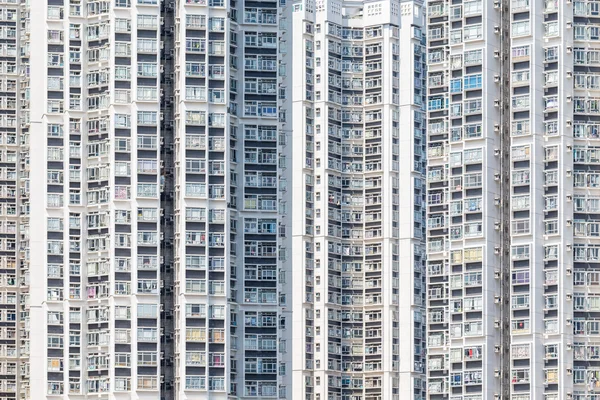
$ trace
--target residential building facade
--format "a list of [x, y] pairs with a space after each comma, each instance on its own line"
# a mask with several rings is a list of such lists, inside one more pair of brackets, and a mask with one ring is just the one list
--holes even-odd
[[597, 58], [598, 3], [594, 1], [512, 1], [429, 2], [428, 12], [428, 266], [428, 398], [469, 400], [492, 399], [530, 400], [591, 399], [598, 395], [598, 368], [594, 358], [598, 343], [598, 319], [597, 193], [596, 177], [598, 72]]
[[423, 399], [425, 395], [425, 191], [425, 90], [424, 7], [419, 1], [323, 2], [188, 0], [0, 0], [0, 197], [0, 399], [173, 399], [292, 398], [332, 400]]
[[424, 20], [424, 6], [414, 2], [370, 2], [308, 1], [293, 5], [293, 80], [292, 103], [293, 149], [291, 175], [295, 194], [292, 200], [292, 278], [299, 287], [293, 291], [293, 343], [297, 353], [293, 360], [293, 387], [299, 398], [330, 399], [420, 399], [424, 397], [424, 296], [423, 200], [424, 142], [424, 52], [421, 31]]
[[507, 254], [509, 239], [507, 209], [510, 197], [507, 181], [509, 177], [508, 154], [508, 108], [506, 96], [508, 61], [506, 53], [510, 40], [506, 32], [509, 7], [517, 1], [429, 1], [427, 13], [428, 101], [427, 108], [427, 345], [427, 382], [429, 399], [477, 400], [510, 398], [507, 386], [509, 332], [507, 310], [509, 268]]
[[0, 36], [1, 40], [0, 83], [2, 114], [0, 118], [0, 240], [0, 319], [1, 323], [0, 370], [3, 377], [0, 384], [0, 398], [26, 398], [27, 393], [29, 368], [26, 361], [29, 354], [29, 335], [26, 317], [27, 312], [29, 256], [30, 252], [27, 234], [29, 230], [28, 210], [29, 186], [25, 178], [29, 167], [28, 140], [27, 129], [20, 126], [20, 121], [28, 116], [22, 114], [21, 110], [27, 107], [27, 98], [20, 89], [20, 72], [26, 55], [21, 52], [19, 29], [21, 14], [18, 4], [0, 4]]

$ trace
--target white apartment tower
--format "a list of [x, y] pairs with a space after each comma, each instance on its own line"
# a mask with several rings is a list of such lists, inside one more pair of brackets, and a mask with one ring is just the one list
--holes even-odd
[[0, 400], [21, 399], [184, 400], [188, 399], [421, 400], [425, 398], [425, 90], [424, 7], [420, 1], [325, 2], [269, 0], [0, 0]]
[[417, 2], [380, 1], [308, 1], [294, 3], [291, 18], [293, 46], [288, 49], [292, 62], [291, 126], [293, 131], [290, 177], [292, 181], [291, 218], [292, 279], [294, 283], [291, 299], [294, 356], [292, 362], [293, 391], [298, 398], [330, 400], [363, 399], [424, 399], [424, 256], [423, 236], [424, 198], [423, 186], [424, 156], [424, 51], [421, 32], [425, 9]]

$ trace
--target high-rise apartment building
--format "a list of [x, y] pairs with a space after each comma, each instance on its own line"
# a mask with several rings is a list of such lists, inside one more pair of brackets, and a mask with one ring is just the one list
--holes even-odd
[[[28, 328], [26, 320], [27, 308], [26, 303], [28, 287], [27, 275], [29, 250], [26, 237], [30, 224], [27, 216], [29, 188], [26, 178], [29, 158], [27, 152], [28, 141], [22, 138], [19, 122], [24, 116], [20, 109], [27, 104], [27, 98], [21, 94], [19, 77], [22, 55], [18, 32], [20, 15], [17, 6], [0, 5], [0, 110], [0, 286], [0, 372], [0, 398], [17, 398], [16, 393], [23, 393], [23, 389], [27, 387], [28, 364], [24, 361], [28, 355]], [[25, 398], [22, 394], [19, 398]]]
[[[511, 168], [508, 162], [510, 127], [509, 66], [508, 51], [511, 42], [508, 31], [509, 11], [518, 1], [467, 0], [463, 1], [428, 1], [427, 18], [428, 95], [427, 116], [427, 367], [428, 399], [473, 400], [508, 399], [509, 291], [509, 223], [508, 206], [511, 194], [509, 175]], [[531, 10], [515, 15], [528, 25], [540, 20], [541, 10]], [[521, 360], [514, 365], [520, 368], [540, 368], [540, 365]], [[513, 316], [523, 316], [527, 311], [525, 307], [511, 312]], [[523, 215], [528, 222], [536, 217], [524, 208]], [[524, 188], [515, 192], [522, 195], [530, 192]], [[533, 99], [540, 94], [531, 92]]]
[[293, 390], [308, 399], [422, 399], [424, 395], [424, 260], [424, 128], [424, 73], [425, 55], [421, 30], [424, 19], [424, 7], [416, 2], [349, 2], [333, 0], [295, 3], [290, 22], [293, 28], [291, 55], [293, 88], [289, 108], [293, 133], [290, 176], [293, 183], [293, 198], [286, 202], [291, 205], [291, 245], [293, 259], [290, 274], [296, 286], [291, 302], [293, 316], [292, 339], [295, 355], [292, 360]]
[[424, 248], [425, 92], [424, 6], [418, 1], [319, 2], [207, 0], [0, 0], [0, 399], [187, 399], [280, 398], [322, 400], [424, 399], [425, 393], [425, 252]]
[[527, 1], [431, 1], [428, 7], [428, 84], [428, 382], [430, 399], [588, 400], [599, 397], [600, 386], [597, 348], [600, 344], [598, 296], [599, 274], [598, 207], [598, 108], [600, 71], [598, 67], [600, 14], [598, 1], [570, 0]]
[[0, 0], [0, 399], [202, 399], [265, 398], [327, 400], [423, 399], [425, 395], [425, 179], [425, 88], [424, 7], [420, 1], [369, 1], [107, 0]]

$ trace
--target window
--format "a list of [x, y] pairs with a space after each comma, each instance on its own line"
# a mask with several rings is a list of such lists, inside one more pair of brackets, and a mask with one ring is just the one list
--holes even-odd
[[138, 365], [145, 366], [157, 366], [158, 364], [158, 354], [155, 352], [138, 352], [137, 359], [138, 357]]
[[186, 292], [191, 293], [205, 294], [206, 292], [206, 280], [202, 279], [186, 279]]
[[205, 221], [206, 217], [206, 210], [203, 208], [193, 208], [187, 207], [186, 210], [186, 221]]
[[139, 327], [137, 330], [137, 337], [138, 341], [145, 342], [156, 342], [158, 338], [157, 329], [158, 328]]
[[139, 62], [137, 72], [138, 70], [138, 76], [145, 77], [156, 77], [158, 68], [156, 63], [146, 62]]
[[158, 305], [156, 304], [138, 304], [137, 309], [138, 318], [157, 318], [158, 316]]
[[186, 196], [193, 197], [206, 197], [206, 184], [196, 183], [186, 183], [185, 192]]
[[471, 65], [477, 65], [482, 63], [483, 53], [483, 49], [478, 49], [480, 50], [476, 50], [466, 51], [464, 53], [464, 63], [466, 66]]
[[138, 111], [138, 115], [137, 120], [138, 125], [155, 125], [157, 124], [158, 114], [156, 111]]
[[464, 4], [464, 16], [471, 16], [475, 15], [480, 14], [482, 13], [483, 3], [481, 0], [476, 0], [472, 1], [465, 1]]
[[225, 381], [223, 377], [209, 377], [209, 390], [220, 391], [224, 391], [225, 389]]
[[516, 309], [529, 308], [530, 302], [530, 298], [529, 294], [522, 294], [518, 295], [513, 295], [511, 299], [511, 307], [512, 309]]
[[206, 99], [206, 88], [203, 86], [186, 86], [185, 99], [188, 100], [192, 100], [205, 101]]
[[512, 233], [515, 234], [528, 234], [530, 231], [530, 220], [528, 219], [524, 219], [522, 220], [513, 220], [512, 223]]
[[132, 27], [131, 25], [131, 21], [130, 19], [116, 18], [115, 21], [115, 31], [121, 33], [127, 33], [131, 32]]
[[63, 113], [64, 111], [64, 101], [62, 100], [48, 100], [47, 105], [47, 112], [50, 113]]
[[205, 39], [197, 38], [186, 38], [186, 52], [201, 53], [207, 52], [206, 51], [206, 44]]
[[454, 79], [450, 81], [450, 92], [453, 93], [461, 92], [462, 90], [462, 83], [461, 79]]
[[475, 25], [465, 26], [464, 29], [463, 37], [465, 41], [482, 39], [481, 38], [483, 37], [483, 32], [482, 34], [483, 29], [481, 24], [477, 24], [479, 25]]
[[131, 7], [131, 0], [115, 0], [115, 7], [122, 8], [127, 8]]
[[202, 159], [186, 159], [186, 172], [189, 173], [205, 173], [206, 171], [206, 161]]
[[549, 62], [553, 62], [558, 61], [559, 53], [558, 47], [555, 46], [551, 47], [545, 48], [545, 61]]
[[[559, 27], [558, 22], [554, 21], [550, 22], [548, 22], [544, 23], [544, 37], [554, 37], [559, 35]], [[596, 38], [595, 38], [597, 41], [598, 36], [596, 31]]]
[[156, 28], [158, 25], [158, 17], [155, 15], [147, 15], [139, 14], [137, 18], [137, 22], [138, 28]]
[[185, 382], [185, 389], [188, 390], [198, 390], [205, 389], [206, 385], [206, 377], [204, 376], [194, 376], [186, 375]]
[[158, 390], [158, 380], [157, 376], [144, 376], [138, 375], [137, 381], [137, 385], [139, 390]]
[[206, 316], [206, 305], [204, 304], [188, 304], [190, 303], [186, 304], [186, 317], [205, 318]]
[[115, 56], [120, 57], [130, 57], [131, 55], [131, 44], [126, 42], [115, 42]]
[[520, 245], [512, 246], [511, 250], [512, 258], [515, 259], [527, 259], [529, 258], [530, 250], [530, 245], [526, 244], [528, 245]]
[[158, 189], [157, 184], [149, 183], [138, 183], [137, 192], [137, 196], [140, 197], [156, 197], [158, 194]]
[[205, 269], [206, 259], [205, 261], [205, 256], [186, 256], [186, 261], [185, 265], [186, 269]]
[[143, 38], [145, 39], [138, 39], [137, 45], [137, 49], [139, 53], [156, 53], [157, 51], [157, 40], [155, 39], [147, 39]]
[[115, 124], [116, 128], [130, 128], [131, 126], [131, 119], [130, 115], [122, 114], [115, 114]]
[[480, 74], [475, 74], [477, 75], [473, 75], [467, 76], [463, 78], [464, 82], [464, 88], [465, 90], [476, 89], [481, 89], [482, 87], [482, 75]]
[[206, 122], [206, 116], [205, 112], [201, 111], [186, 111], [186, 124], [191, 125], [204, 125]]
[[203, 77], [206, 75], [205, 68], [205, 63], [199, 62], [186, 62], [186, 76], [195, 77]]
[[158, 91], [156, 87], [144, 86], [138, 86], [137, 91], [137, 97], [139, 101], [148, 101], [157, 100]]
[[138, 149], [156, 149], [157, 147], [157, 137], [155, 136], [142, 135], [138, 135], [137, 144]]
[[130, 80], [131, 78], [131, 68], [127, 66], [116, 66], [115, 69], [115, 79], [122, 80]]
[[62, 124], [48, 124], [47, 129], [47, 133], [49, 137], [63, 137], [64, 132]]
[[529, 19], [524, 21], [520, 21], [514, 22], [512, 24], [512, 28], [511, 32], [513, 37], [525, 36], [530, 34], [530, 23]]
[[48, 43], [55, 44], [59, 44], [63, 43], [64, 39], [64, 31], [60, 30], [48, 30], [47, 34], [48, 42]]

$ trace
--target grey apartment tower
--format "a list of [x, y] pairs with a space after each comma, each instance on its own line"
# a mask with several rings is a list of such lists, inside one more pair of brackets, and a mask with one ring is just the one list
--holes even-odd
[[426, 183], [425, 7], [421, 1], [207, 0], [0, 0], [0, 400], [25, 399], [173, 400], [200, 399], [419, 400], [426, 398], [426, 249], [425, 245]]
[[428, 166], [427, 178], [427, 398], [457, 400], [509, 399], [514, 400], [591, 400], [600, 398], [600, 290], [599, 226], [600, 217], [599, 162], [600, 84], [600, 2], [584, 0], [489, 0], [431, 1], [427, 3], [428, 104], [427, 109]]

